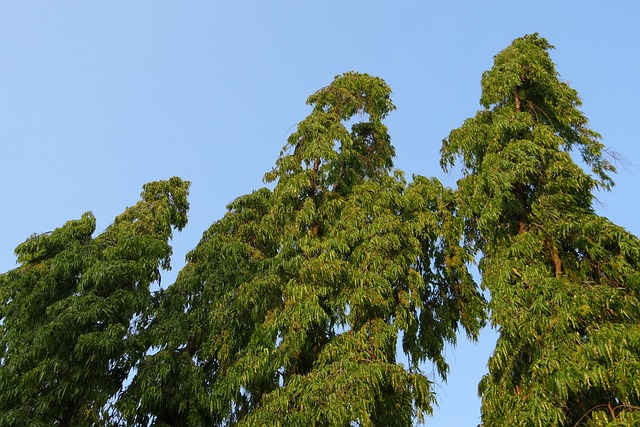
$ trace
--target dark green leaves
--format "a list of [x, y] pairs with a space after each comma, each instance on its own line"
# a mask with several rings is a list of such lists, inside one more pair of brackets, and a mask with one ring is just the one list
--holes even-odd
[[72, 221], [50, 233], [32, 237], [16, 249], [20, 267], [0, 276], [1, 316], [0, 425], [93, 425], [107, 421], [110, 416], [108, 402], [115, 396], [136, 360], [147, 349], [138, 342], [136, 323], [131, 321], [146, 309], [151, 301], [150, 284], [159, 279], [159, 267], [168, 268], [171, 249], [168, 243], [173, 227], [182, 228], [186, 223], [188, 183], [174, 177], [169, 181], [146, 184], [141, 201], [121, 214], [106, 231], [94, 239], [95, 219], [91, 213], [84, 214], [80, 220]]

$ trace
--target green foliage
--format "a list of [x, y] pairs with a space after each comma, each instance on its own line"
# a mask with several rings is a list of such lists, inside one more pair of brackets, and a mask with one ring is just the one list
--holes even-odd
[[[394, 109], [390, 88], [379, 78], [352, 72], [337, 76], [331, 84], [308, 97], [311, 112], [290, 137], [264, 181], [272, 185], [233, 200], [224, 216], [206, 231], [173, 285], [152, 295], [149, 288], [170, 265], [172, 231], [186, 226], [189, 183], [176, 178], [144, 185], [141, 201], [121, 214], [105, 232], [94, 238], [95, 219], [90, 212], [50, 233], [34, 236], [16, 248], [19, 267], [0, 276], [0, 426], [136, 425], [141, 426], [409, 426], [431, 412], [435, 397], [432, 380], [419, 369], [426, 361], [446, 380], [448, 368], [442, 352], [461, 329], [473, 340], [486, 320], [485, 301], [466, 268], [480, 252], [483, 286], [491, 292], [490, 315], [500, 335], [480, 389], [485, 426], [636, 426], [640, 419], [640, 240], [593, 212], [593, 190], [612, 188], [614, 167], [606, 160], [600, 136], [589, 128], [576, 91], [560, 80], [549, 55], [550, 43], [534, 34], [519, 39], [495, 57], [494, 67], [482, 75], [482, 110], [451, 133], [442, 146], [442, 166], [447, 170], [460, 162], [463, 176], [454, 192], [436, 180], [415, 175], [410, 183], [393, 165], [394, 151], [384, 120]], [[583, 171], [570, 157], [576, 148], [590, 173]]]
[[[491, 320], [499, 329], [500, 335], [486, 375], [479, 387], [483, 402], [483, 420], [486, 425], [559, 426], [639, 425], [640, 421], [640, 295], [640, 243], [636, 237], [594, 213], [592, 206], [594, 188], [609, 189], [613, 183], [608, 174], [615, 170], [604, 156], [598, 134], [588, 129], [587, 120], [578, 108], [581, 103], [575, 91], [559, 79], [548, 53], [551, 47], [547, 41], [534, 34], [519, 39], [495, 57], [494, 67], [483, 75], [481, 104], [485, 107], [444, 140], [442, 165], [448, 169], [460, 158], [464, 176], [458, 183], [462, 210], [469, 228], [468, 238], [483, 255], [480, 265], [484, 286], [491, 291]], [[584, 163], [591, 168], [594, 176], [589, 175], [573, 162], [569, 151], [578, 147]]]
[[[430, 412], [434, 397], [431, 381], [420, 371], [419, 364], [431, 360], [444, 378], [448, 369], [442, 353], [446, 342], [454, 343], [460, 324], [473, 339], [484, 322], [484, 302], [465, 265], [472, 260], [468, 249], [460, 246], [464, 224], [456, 212], [454, 194], [435, 180], [417, 177], [408, 185], [400, 172], [392, 169], [393, 148], [382, 120], [393, 108], [388, 87], [381, 79], [349, 72], [308, 98], [313, 110], [290, 137], [272, 171], [266, 174], [266, 181], [276, 183], [274, 190], [264, 188], [233, 201], [226, 215], [206, 232], [198, 246], [188, 256], [188, 263], [175, 282], [162, 296], [149, 327], [150, 343], [158, 350], [140, 362], [138, 373], [119, 404], [129, 423], [140, 425], [321, 425], [406, 426]], [[398, 349], [408, 355], [408, 367], [397, 362]]]
[[136, 319], [151, 303], [149, 285], [160, 279], [159, 266], [168, 270], [171, 251], [168, 241], [172, 235], [172, 228], [181, 229], [186, 225], [188, 183], [174, 177], [168, 181], [156, 182], [145, 185], [141, 201], [121, 214], [105, 232], [93, 239], [96, 223], [92, 213], [85, 213], [81, 219], [72, 221], [50, 233], [33, 236], [15, 249], [20, 267], [0, 276], [0, 426], [76, 426], [101, 424], [109, 415], [109, 402], [119, 390], [135, 361], [147, 349], [139, 342]]

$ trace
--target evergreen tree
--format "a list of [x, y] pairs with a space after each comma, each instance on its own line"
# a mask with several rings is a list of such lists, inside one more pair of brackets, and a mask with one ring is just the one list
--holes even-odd
[[[454, 194], [436, 180], [417, 176], [408, 185], [401, 171], [392, 169], [394, 152], [383, 120], [393, 109], [389, 87], [379, 78], [348, 72], [308, 98], [313, 110], [291, 136], [266, 181], [276, 184], [273, 190], [264, 188], [231, 202], [228, 213], [205, 233], [175, 282], [161, 297], [149, 327], [150, 344], [158, 351], [147, 356], [119, 405], [130, 423], [160, 425], [408, 426], [431, 410], [434, 399], [432, 383], [420, 370], [420, 364], [431, 361], [444, 378], [448, 368], [442, 353], [446, 343], [454, 343], [460, 326], [474, 339], [484, 321], [484, 301], [465, 266], [472, 260], [469, 249], [461, 245], [464, 223], [456, 212]], [[397, 360], [400, 352], [408, 358], [406, 366]]]
[[[489, 364], [489, 371], [480, 384], [483, 421], [486, 426], [568, 426], [640, 425], [640, 243], [637, 238], [593, 211], [593, 190], [610, 188], [613, 184], [609, 174], [615, 170], [607, 160], [598, 134], [589, 129], [587, 119], [579, 109], [581, 102], [575, 90], [559, 79], [548, 51], [553, 47], [544, 39], [535, 34], [516, 39], [512, 45], [497, 55], [492, 69], [483, 75], [481, 104], [484, 108], [448, 136], [442, 148], [444, 168], [448, 169], [460, 158], [464, 176], [459, 182], [459, 191], [468, 222], [469, 238], [482, 253], [481, 269], [483, 285], [491, 291], [491, 320], [499, 331], [499, 338]], [[583, 171], [570, 157], [573, 149], [578, 149], [585, 165], [591, 169], [591, 175]]]
[[149, 286], [160, 279], [159, 268], [168, 269], [171, 250], [168, 241], [172, 235], [172, 228], [181, 229], [186, 225], [188, 182], [174, 178], [144, 185], [141, 201], [121, 214], [107, 230], [93, 239], [96, 223], [94, 216], [89, 212], [50, 233], [33, 236], [16, 249], [19, 267], [0, 276], [0, 426], [88, 426], [111, 422], [109, 404], [116, 396], [133, 365], [146, 349], [138, 336], [138, 318], [151, 302]]

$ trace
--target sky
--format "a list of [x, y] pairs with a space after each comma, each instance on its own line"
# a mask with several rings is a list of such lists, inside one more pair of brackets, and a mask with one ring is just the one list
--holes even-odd
[[[0, 273], [16, 267], [14, 248], [32, 234], [50, 231], [90, 210], [96, 215], [100, 233], [127, 207], [136, 203], [143, 183], [178, 176], [191, 182], [189, 226], [174, 237], [173, 271], [162, 279], [169, 284], [206, 228], [224, 214], [227, 203], [262, 186], [262, 175], [272, 168], [287, 137], [310, 111], [305, 102], [309, 95], [331, 82], [334, 76], [351, 70], [379, 76], [391, 86], [397, 110], [386, 120], [396, 151], [395, 166], [407, 173], [433, 176], [454, 187], [457, 174], [444, 174], [438, 165], [441, 140], [479, 109], [481, 73], [491, 67], [494, 56], [518, 37], [537, 32], [557, 48], [551, 53], [561, 77], [580, 93], [591, 128], [603, 135], [603, 144], [623, 157], [612, 193], [598, 193], [598, 212], [638, 235], [640, 145], [634, 129], [640, 121], [640, 54], [640, 2], [632, 0], [609, 2], [590, 0], [491, 1], [359, 1], [147, 1], [18, 1], [0, 4], [0, 184]], [[457, 347], [446, 349], [451, 369], [448, 382], [437, 381], [436, 390], [439, 404], [426, 426], [476, 426], [479, 422], [477, 387], [495, 342], [495, 333], [487, 327], [477, 345], [461, 337]]]

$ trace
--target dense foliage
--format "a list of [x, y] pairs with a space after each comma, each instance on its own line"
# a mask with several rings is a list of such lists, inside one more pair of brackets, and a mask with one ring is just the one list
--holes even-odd
[[[465, 267], [471, 256], [460, 244], [464, 224], [456, 214], [452, 192], [433, 179], [418, 177], [409, 185], [392, 166], [393, 148], [382, 120], [393, 108], [388, 87], [381, 79], [349, 72], [308, 98], [314, 110], [296, 129], [266, 180], [277, 183], [272, 191], [265, 188], [237, 199], [229, 207], [229, 212], [206, 232], [197, 248], [188, 255], [188, 264], [163, 297], [148, 331], [158, 352], [145, 358], [126, 396], [132, 401], [123, 408], [130, 422], [175, 425], [233, 424], [257, 426], [270, 425], [408, 425], [430, 411], [434, 397], [431, 383], [418, 367], [430, 359], [443, 377], [448, 370], [442, 352], [445, 342], [454, 342], [459, 324], [475, 338], [484, 319], [484, 302]], [[397, 363], [398, 349], [408, 356], [408, 366]]]
[[[462, 331], [475, 340], [487, 317], [486, 303], [467, 268], [479, 256], [482, 285], [492, 293], [488, 313], [501, 334], [480, 389], [485, 426], [570, 426], [636, 425], [640, 424], [640, 243], [636, 237], [593, 212], [593, 190], [611, 188], [613, 171], [597, 133], [590, 131], [576, 92], [559, 79], [545, 39], [532, 35], [518, 39], [496, 57], [494, 67], [482, 76], [482, 110], [449, 135], [442, 148], [442, 165], [446, 170], [461, 162], [463, 175], [454, 191], [434, 179], [415, 175], [409, 183], [393, 165], [394, 151], [384, 120], [394, 108], [389, 87], [379, 78], [353, 72], [343, 74], [307, 99], [312, 112], [297, 126], [265, 180], [270, 185], [233, 200], [223, 218], [211, 224], [173, 283], [164, 290], [150, 292], [162, 269], [169, 268], [172, 231], [186, 226], [189, 183], [178, 178], [145, 184], [140, 202], [117, 217], [108, 229], [94, 237], [96, 220], [90, 212], [50, 233], [33, 236], [16, 249], [19, 267], [0, 276], [0, 426], [134, 425], [139, 426], [408, 426], [424, 419], [435, 402], [434, 382], [421, 369], [427, 362], [445, 380], [449, 370], [442, 351]], [[571, 150], [577, 149], [591, 176], [572, 161]]]
[[[460, 157], [464, 175], [459, 184], [464, 215], [469, 219], [470, 238], [482, 253], [481, 269], [483, 285], [491, 291], [491, 320], [500, 333], [495, 351], [489, 362], [489, 372], [480, 385], [484, 423], [489, 426], [508, 425], [536, 426], [617, 425], [639, 425], [640, 418], [640, 243], [636, 237], [594, 213], [592, 191], [598, 187], [607, 189], [613, 184], [608, 174], [614, 169], [606, 159], [598, 134], [588, 128], [587, 120], [578, 108], [581, 104], [576, 91], [560, 80], [548, 53], [551, 47], [545, 39], [531, 35], [519, 39], [495, 57], [494, 67], [483, 75], [481, 104], [485, 108], [450, 134], [443, 147], [443, 165], [448, 168]], [[588, 175], [571, 159], [570, 151], [577, 148], [593, 175]]]
[[151, 303], [150, 284], [160, 279], [159, 268], [167, 269], [172, 251], [168, 244], [173, 228], [180, 230], [186, 225], [187, 197], [189, 184], [177, 178], [168, 181], [148, 183], [144, 188], [141, 201], [121, 214], [107, 230], [93, 239], [96, 223], [92, 213], [85, 213], [81, 219], [72, 221], [50, 233], [33, 236], [15, 249], [20, 267], [0, 276], [0, 361], [0, 426], [72, 426], [93, 425], [109, 414], [109, 401], [120, 389], [130, 370], [146, 349], [138, 339], [138, 319]]

